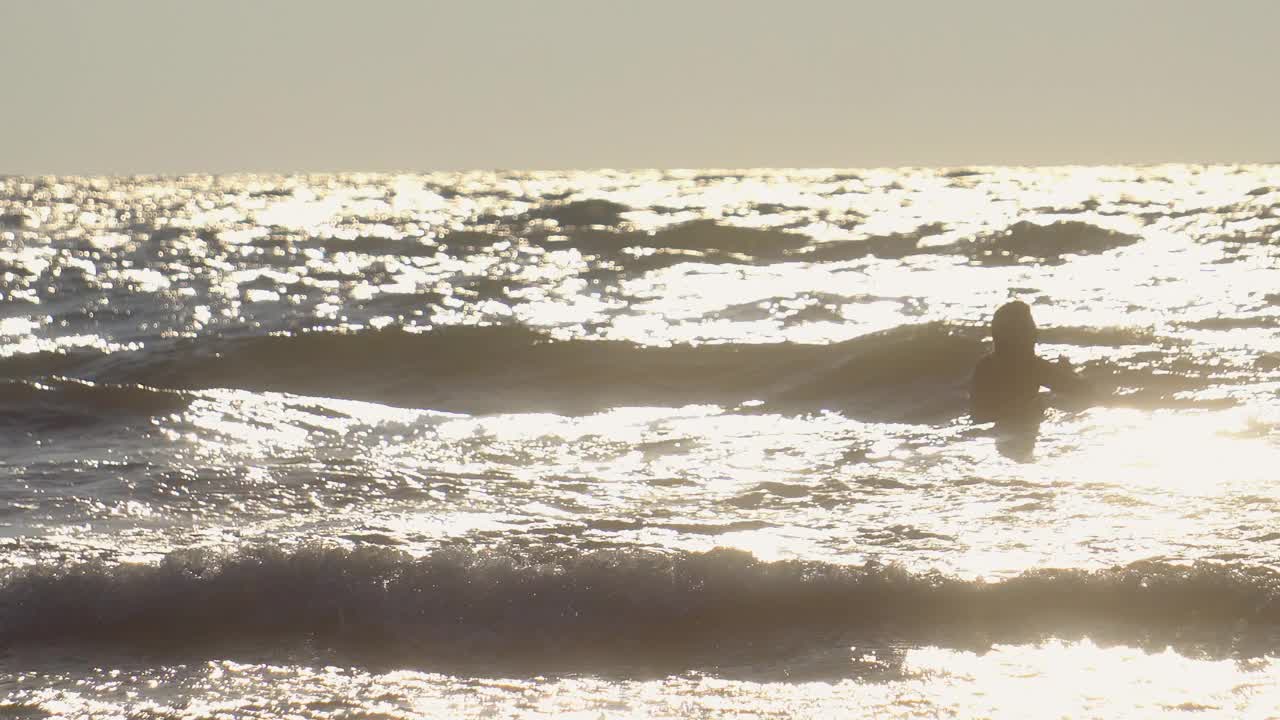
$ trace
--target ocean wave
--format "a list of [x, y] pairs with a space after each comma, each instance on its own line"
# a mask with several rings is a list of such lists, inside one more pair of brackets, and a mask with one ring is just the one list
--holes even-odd
[[969, 581], [933, 573], [915, 574], [877, 563], [849, 566], [810, 561], [762, 561], [738, 550], [667, 554], [641, 550], [607, 551], [542, 559], [450, 548], [419, 558], [384, 548], [347, 549], [313, 546], [290, 551], [257, 547], [226, 555], [182, 550], [153, 565], [80, 565], [64, 568], [41, 566], [9, 571], [0, 583], [0, 642], [9, 647], [58, 643], [108, 644], [114, 648], [178, 647], [188, 651], [235, 636], [281, 644], [307, 643], [370, 648], [393, 658], [559, 658], [579, 652], [629, 662], [642, 658], [710, 658], [744, 649], [762, 653], [870, 639], [920, 643], [1011, 642], [1080, 635], [1153, 646], [1199, 639], [1252, 652], [1273, 649], [1280, 618], [1280, 574], [1262, 568], [1221, 564], [1176, 565], [1149, 561], [1099, 571], [1039, 569], [999, 582]]
[[1149, 329], [1141, 328], [1106, 326], [1096, 327], [1059, 326], [1038, 329], [1038, 340], [1043, 343], [1061, 344], [1085, 347], [1103, 347], [1122, 348], [1128, 346], [1158, 346], [1170, 348], [1186, 344], [1186, 340], [1164, 335], [1158, 335]]
[[[563, 249], [569, 246], [618, 264], [626, 272], [637, 273], [693, 259], [700, 262], [758, 264], [790, 261], [794, 253], [814, 243], [812, 237], [783, 228], [737, 226], [710, 219], [698, 219], [672, 224], [651, 232], [639, 231], [621, 216], [632, 209], [609, 200], [589, 199], [564, 203], [554, 202], [538, 204], [525, 213], [513, 216], [495, 216], [475, 229], [449, 230], [433, 241], [415, 237], [395, 238], [358, 236], [350, 239], [327, 237], [297, 242], [333, 252], [352, 252], [377, 256], [431, 256], [444, 251], [463, 256], [516, 237], [550, 248]], [[269, 236], [250, 241], [256, 246], [271, 247], [282, 239]], [[657, 253], [638, 256], [623, 251], [635, 247], [651, 249]], [[817, 257], [805, 255], [794, 259], [813, 260]]]
[[863, 240], [847, 241], [836, 241], [818, 244], [795, 255], [795, 259], [816, 262], [845, 262], [864, 258], [870, 256], [882, 259], [899, 259], [914, 255], [924, 254], [939, 251], [919, 247], [920, 240], [945, 232], [945, 226], [940, 223], [929, 223], [908, 232], [869, 237]]
[[921, 240], [944, 233], [948, 227], [941, 223], [929, 223], [911, 231], [856, 240], [827, 242], [800, 249], [786, 248], [798, 260], [817, 262], [840, 262], [861, 259], [869, 256], [885, 259], [898, 259], [919, 255], [959, 255], [984, 265], [1008, 265], [1024, 263], [1047, 264], [1061, 264], [1069, 255], [1087, 255], [1100, 253], [1134, 244], [1141, 239], [1137, 236], [1111, 230], [1080, 221], [1060, 221], [1047, 224], [1020, 221], [1006, 228], [982, 233], [953, 242], [920, 247]]
[[189, 404], [190, 396], [184, 392], [135, 386], [101, 384], [69, 379], [52, 379], [43, 381], [0, 381], [0, 426], [25, 430], [51, 431], [75, 429], [103, 422], [117, 423], [124, 419], [143, 417], [179, 412]]
[[[686, 262], [757, 265], [798, 260], [814, 260], [810, 256], [794, 254], [813, 243], [810, 236], [784, 229], [744, 227], [723, 224], [714, 220], [694, 220], [668, 226], [654, 232], [637, 231], [624, 225], [585, 224], [563, 226], [563, 234], [533, 234], [531, 239], [549, 248], [563, 249], [570, 246], [586, 254], [608, 262], [624, 274], [636, 275]], [[642, 248], [652, 251], [638, 255], [629, 251], [634, 248]], [[450, 242], [452, 236], [445, 236], [444, 243]]]
[[[182, 398], [152, 395], [141, 387], [183, 390], [226, 388], [378, 402], [395, 406], [477, 414], [520, 412], [587, 414], [614, 407], [713, 404], [731, 408], [745, 406], [786, 414], [836, 410], [867, 421], [942, 423], [966, 413], [968, 382], [973, 366], [986, 349], [980, 329], [929, 323], [899, 327], [824, 346], [793, 343], [654, 347], [619, 341], [579, 340], [557, 341], [521, 326], [448, 327], [418, 334], [396, 329], [342, 333], [325, 332], [182, 340], [134, 351], [106, 353], [88, 349], [0, 358], [0, 377], [21, 380], [65, 377], [103, 385], [61, 388], [61, 393], [123, 394], [122, 407], [165, 409]], [[1150, 348], [1168, 343], [1143, 331], [1061, 328], [1046, 331], [1046, 341], [1079, 345], [1110, 345], [1133, 356], [1086, 363], [1080, 371], [1102, 391], [1125, 387], [1124, 405], [1152, 408], [1195, 405], [1187, 394], [1208, 388], [1214, 373], [1173, 352], [1165, 356]]]
[[801, 248], [813, 242], [807, 235], [774, 228], [758, 228], [729, 226], [710, 220], [695, 220], [663, 229], [654, 234], [651, 241], [655, 247], [667, 249], [696, 250], [712, 250], [744, 254], [759, 258], [785, 259], [787, 252]]
[[23, 378], [57, 375], [103, 383], [181, 389], [230, 388], [371, 401], [400, 406], [472, 413], [545, 411], [579, 415], [619, 406], [735, 405], [762, 400], [768, 408], [792, 413], [834, 408], [889, 421], [953, 416], [963, 411], [965, 383], [983, 345], [971, 333], [935, 324], [907, 326], [827, 346], [791, 344], [650, 347], [617, 341], [555, 341], [520, 326], [443, 328], [423, 334], [392, 330], [351, 333], [318, 333], [195, 340], [153, 345], [141, 351], [102, 354], [91, 350], [0, 359], [0, 376]]
[[[978, 262], [989, 265], [1017, 264], [1028, 260], [1040, 264], [1057, 264], [1065, 261], [1065, 256], [1097, 254], [1136, 243], [1141, 239], [1136, 236], [1077, 221], [1062, 221], [1046, 224], [1020, 221], [1001, 231], [982, 235], [945, 247], [953, 253], [964, 255]], [[946, 252], [940, 247], [936, 252]]]
[[531, 219], [547, 219], [556, 221], [561, 227], [579, 227], [596, 225], [615, 226], [621, 223], [621, 215], [633, 209], [619, 203], [599, 198], [590, 198], [566, 202], [552, 202], [541, 204], [529, 212], [527, 217]]

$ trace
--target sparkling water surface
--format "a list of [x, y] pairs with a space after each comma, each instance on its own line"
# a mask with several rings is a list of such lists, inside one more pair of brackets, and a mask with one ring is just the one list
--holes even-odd
[[[787, 717], [792, 716], [1277, 717], [1280, 587], [1275, 469], [1280, 458], [1279, 167], [1170, 165], [1153, 167], [527, 173], [136, 178], [0, 178], [0, 541], [7, 575], [0, 590], [0, 710], [23, 717]], [[1041, 355], [1067, 358], [1109, 398], [1092, 409], [1058, 404], [1034, 437], [1006, 437], [965, 417], [965, 387], [993, 308], [1013, 297], [1030, 303], [1041, 330]], [[1009, 581], [1045, 589], [1026, 596], [998, 588]], [[938, 583], [975, 603], [965, 615]]]

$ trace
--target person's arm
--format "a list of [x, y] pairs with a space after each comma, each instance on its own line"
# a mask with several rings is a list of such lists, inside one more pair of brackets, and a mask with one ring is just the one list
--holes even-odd
[[1075, 373], [1074, 369], [1069, 361], [1062, 359], [1054, 363], [1042, 358], [1037, 358], [1037, 363], [1040, 376], [1040, 384], [1056, 392], [1079, 396], [1089, 396], [1095, 393], [1093, 386]]

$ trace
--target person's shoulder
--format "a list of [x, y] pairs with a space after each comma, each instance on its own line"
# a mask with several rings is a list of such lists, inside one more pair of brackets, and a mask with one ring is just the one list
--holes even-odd
[[989, 373], [996, 363], [996, 359], [993, 353], [987, 353], [978, 360], [974, 368], [974, 375]]
[[975, 365], [970, 378], [970, 383], [975, 389], [988, 387], [996, 380], [996, 376], [999, 374], [996, 370], [996, 361], [993, 354], [987, 354], [980, 358]]

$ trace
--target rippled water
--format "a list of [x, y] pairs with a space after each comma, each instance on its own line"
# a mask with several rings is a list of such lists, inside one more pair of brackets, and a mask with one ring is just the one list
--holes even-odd
[[[1280, 696], [1280, 527], [1274, 469], [1280, 456], [1279, 167], [1160, 166], [1050, 169], [726, 171], [124, 178], [0, 178], [0, 541], [6, 575], [0, 585], [0, 710], [24, 717], [798, 716], [1273, 716]], [[985, 346], [990, 312], [1010, 297], [1032, 304], [1046, 357], [1064, 356], [1109, 397], [1094, 408], [1058, 405], [1035, 437], [1002, 435], [965, 417], [968, 376]]]

